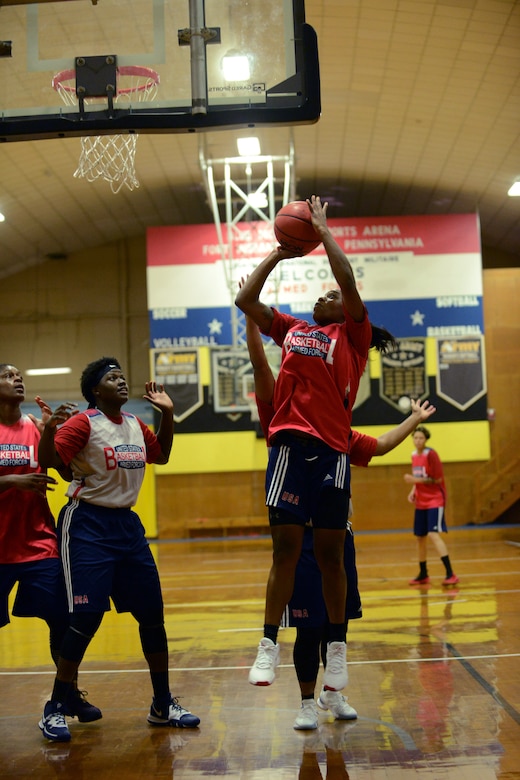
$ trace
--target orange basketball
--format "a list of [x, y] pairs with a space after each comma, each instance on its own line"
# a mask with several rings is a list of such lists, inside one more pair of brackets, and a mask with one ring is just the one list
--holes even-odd
[[282, 247], [291, 250], [295, 250], [302, 256], [307, 254], [317, 247], [321, 241], [312, 224], [310, 210], [306, 201], [293, 201], [282, 207], [276, 215], [274, 226], [274, 232], [277, 240]]

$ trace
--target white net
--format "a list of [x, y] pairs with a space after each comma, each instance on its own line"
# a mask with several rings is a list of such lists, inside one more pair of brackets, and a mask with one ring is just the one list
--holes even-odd
[[86, 178], [90, 183], [100, 177], [108, 181], [113, 192], [117, 194], [124, 184], [131, 190], [140, 186], [135, 171], [135, 156], [138, 134], [130, 135], [98, 136], [81, 137], [81, 150], [78, 167], [73, 174], [75, 178]]
[[[97, 136], [86, 136], [81, 138], [81, 152], [78, 166], [73, 175], [77, 178], [86, 178], [90, 183], [99, 178], [108, 181], [113, 193], [118, 193], [124, 185], [131, 190], [140, 186], [135, 171], [135, 158], [138, 133], [120, 133], [115, 135]], [[158, 91], [159, 75], [148, 67], [126, 66], [118, 69], [117, 76], [117, 93], [114, 97], [114, 105], [121, 107], [136, 102], [153, 101]], [[75, 86], [75, 71], [64, 71], [53, 78], [53, 87], [60, 95], [66, 105], [76, 105], [78, 101]], [[100, 98], [85, 99], [85, 106], [100, 102]]]

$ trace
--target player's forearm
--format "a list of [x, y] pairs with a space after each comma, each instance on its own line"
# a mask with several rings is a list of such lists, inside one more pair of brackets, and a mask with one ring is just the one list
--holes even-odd
[[38, 450], [38, 462], [43, 469], [51, 468], [59, 469], [64, 465], [56, 451], [54, 439], [56, 428], [47, 424], [46, 424], [42, 432]]
[[249, 314], [249, 310], [259, 301], [259, 297], [265, 283], [269, 275], [281, 259], [279, 252], [276, 249], [271, 251], [267, 257], [251, 272], [238, 292], [235, 301], [236, 304], [244, 313]]
[[396, 427], [378, 437], [375, 455], [384, 455], [396, 447], [408, 437], [415, 429], [421, 420], [421, 413], [412, 413]]
[[329, 228], [325, 226], [319, 230], [325, 250], [326, 250], [332, 272], [342, 293], [346, 308], [355, 321], [362, 321], [365, 315], [365, 307], [357, 289], [354, 273], [351, 265], [348, 259], [330, 232]]
[[173, 443], [174, 433], [174, 428], [173, 411], [168, 410], [168, 411], [162, 413], [159, 428], [156, 435], [161, 449], [162, 457], [154, 462], [160, 465], [163, 465], [167, 463], [169, 459]]

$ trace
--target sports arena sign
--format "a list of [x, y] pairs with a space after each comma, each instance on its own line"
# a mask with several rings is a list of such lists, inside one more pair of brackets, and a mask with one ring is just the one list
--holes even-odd
[[[367, 306], [371, 321], [387, 328], [398, 338], [451, 337], [477, 337], [484, 332], [482, 298], [482, 268], [478, 217], [474, 214], [338, 219], [328, 219], [332, 233], [350, 260], [361, 295]], [[275, 245], [274, 232], [267, 222], [238, 223], [227, 256], [223, 259], [214, 224], [149, 228], [147, 235], [147, 261], [148, 305], [152, 348], [181, 347], [191, 348], [204, 345], [224, 345], [232, 343], [231, 311], [240, 279], [250, 273]], [[262, 298], [268, 304], [311, 321], [314, 300], [336, 284], [325, 253], [322, 244], [309, 255], [281, 262], [266, 284]]]

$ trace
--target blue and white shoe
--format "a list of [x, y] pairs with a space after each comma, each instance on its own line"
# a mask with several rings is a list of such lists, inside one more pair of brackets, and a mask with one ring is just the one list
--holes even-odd
[[183, 728], [196, 728], [200, 723], [200, 718], [180, 706], [177, 698], [170, 696], [170, 700], [166, 708], [158, 708], [155, 698], [153, 701], [147, 719], [150, 724], [156, 726], [171, 726]]
[[87, 701], [86, 697], [87, 692], [73, 688], [69, 693], [67, 700], [63, 708], [64, 714], [73, 717], [77, 717], [81, 723], [93, 722], [102, 718], [102, 713], [99, 708]]
[[62, 705], [58, 702], [52, 701], [48, 701], [45, 706], [43, 715], [38, 725], [45, 737], [49, 740], [56, 742], [67, 742], [71, 740], [71, 735], [65, 720], [65, 711]]

